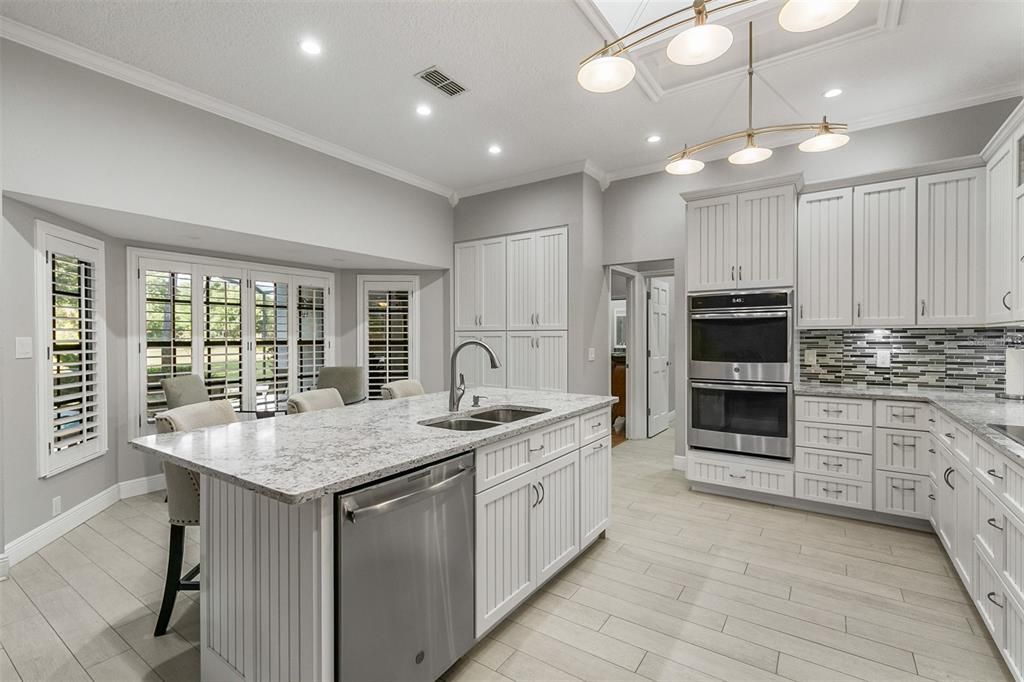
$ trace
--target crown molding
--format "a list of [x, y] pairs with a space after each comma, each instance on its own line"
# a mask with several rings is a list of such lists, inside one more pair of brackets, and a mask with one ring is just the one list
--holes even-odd
[[935, 174], [977, 168], [984, 166], [984, 161], [979, 154], [922, 163], [911, 166], [885, 170], [857, 176], [836, 178], [807, 184], [803, 188], [803, 193], [810, 193], [891, 181], [918, 177]]
[[981, 151], [981, 157], [987, 162], [992, 158], [998, 148], [1009, 139], [1016, 129], [1024, 123], [1024, 102], [1022, 100]]
[[584, 160], [538, 170], [516, 176], [474, 186], [461, 190], [457, 192], [456, 203], [463, 198], [538, 182], [577, 173], [583, 173], [592, 177], [600, 184], [602, 191], [607, 188], [610, 181], [607, 174], [590, 160]]
[[40, 30], [0, 16], [0, 37], [157, 94], [183, 103], [373, 172], [445, 197], [453, 201], [454, 191], [450, 188], [342, 146], [322, 139], [139, 68], [112, 58]]
[[804, 189], [804, 183], [803, 172], [798, 173], [765, 178], [761, 178], [725, 186], [685, 192], [679, 194], [686, 202], [690, 202], [727, 195], [743, 193], [784, 186], [793, 186], [798, 194]]

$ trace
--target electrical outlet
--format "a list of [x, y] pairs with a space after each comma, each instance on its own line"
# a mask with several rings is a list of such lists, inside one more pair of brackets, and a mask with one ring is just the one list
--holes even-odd
[[804, 364], [806, 365], [813, 366], [817, 365], [816, 353], [815, 349], [805, 349], [804, 354]]
[[887, 368], [891, 367], [891, 350], [878, 350], [876, 354], [876, 366], [880, 368]]
[[52, 516], [55, 517], [62, 513], [62, 496], [57, 496], [52, 499]]

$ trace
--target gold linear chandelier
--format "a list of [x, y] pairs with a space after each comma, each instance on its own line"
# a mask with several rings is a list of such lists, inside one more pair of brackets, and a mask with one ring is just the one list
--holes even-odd
[[705, 162], [692, 158], [692, 155], [706, 149], [734, 140], [745, 139], [745, 146], [728, 157], [730, 163], [742, 165], [751, 164], [766, 160], [773, 154], [770, 148], [758, 146], [756, 139], [759, 135], [784, 132], [803, 131], [815, 131], [815, 135], [800, 143], [798, 148], [805, 152], [816, 152], [832, 150], [841, 147], [849, 141], [849, 137], [843, 133], [848, 129], [846, 124], [830, 123], [824, 116], [821, 122], [811, 123], [797, 123], [754, 128], [752, 100], [753, 94], [753, 23], [748, 22], [748, 124], [746, 129], [718, 137], [684, 149], [670, 157], [665, 169], [669, 174], [682, 175], [697, 173], [704, 168]]

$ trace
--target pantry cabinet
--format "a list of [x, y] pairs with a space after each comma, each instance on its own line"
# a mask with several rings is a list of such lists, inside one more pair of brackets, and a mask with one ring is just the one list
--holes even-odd
[[915, 242], [916, 181], [909, 179], [855, 187], [853, 191], [853, 325], [866, 327], [911, 326], [916, 322], [915, 308], [916, 260]]
[[853, 323], [852, 264], [853, 235], [852, 212], [853, 191], [850, 187], [837, 190], [807, 194], [800, 197], [798, 208], [797, 309], [797, 325], [803, 328], [847, 327]]
[[508, 236], [508, 330], [545, 329], [566, 329], [568, 325], [568, 236], [566, 228], [562, 227]]
[[979, 323], [983, 288], [982, 266], [984, 251], [984, 170], [969, 169], [918, 178], [917, 235], [917, 324], [951, 326]]
[[483, 331], [505, 330], [506, 324], [506, 237], [497, 237], [475, 241], [456, 244], [454, 258], [454, 317], [456, 330]]
[[795, 188], [790, 185], [774, 188], [687, 202], [687, 282], [689, 291], [729, 290], [786, 286], [793, 286], [795, 279]]
[[516, 389], [562, 391], [567, 391], [567, 331], [515, 332], [510, 331], [507, 336], [508, 341], [507, 362], [507, 387]]

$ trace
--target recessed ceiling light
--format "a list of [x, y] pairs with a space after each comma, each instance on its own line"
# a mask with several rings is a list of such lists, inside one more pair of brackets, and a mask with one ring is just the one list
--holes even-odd
[[432, 112], [432, 110], [430, 106], [426, 104], [421, 104], [416, 107], [416, 112], [418, 115], [423, 117], [430, 116]]
[[656, 134], [652, 134], [645, 139], [649, 143], [656, 143], [661, 141], [661, 136]]
[[499, 145], [495, 144], [491, 144], [488, 148], [488, 152], [493, 155], [497, 155], [501, 153], [503, 149]]
[[824, 92], [823, 95], [826, 98], [833, 98], [838, 96], [842, 94], [843, 90], [839, 88], [833, 88]]
[[300, 49], [306, 54], [315, 56], [321, 54], [322, 50], [320, 42], [313, 38], [303, 38], [300, 44]]

